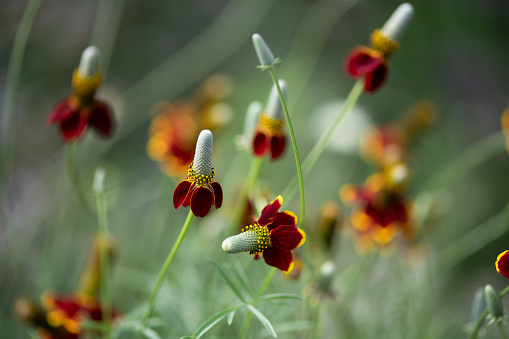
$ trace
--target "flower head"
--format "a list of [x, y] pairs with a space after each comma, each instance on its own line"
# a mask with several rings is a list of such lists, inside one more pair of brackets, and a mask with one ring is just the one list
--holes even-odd
[[100, 53], [97, 47], [89, 46], [83, 51], [79, 67], [73, 73], [72, 81], [73, 93], [57, 103], [47, 120], [50, 125], [55, 124], [59, 125], [61, 134], [64, 142], [71, 142], [77, 140], [89, 125], [101, 136], [107, 138], [111, 136], [114, 126], [113, 116], [110, 107], [105, 103], [95, 99], [95, 94], [102, 81], [102, 75], [99, 66]]
[[186, 179], [180, 182], [175, 189], [173, 197], [173, 204], [176, 209], [182, 206], [186, 207], [190, 206], [194, 215], [198, 217], [205, 217], [208, 213], [213, 204], [217, 210], [222, 205], [223, 195], [221, 185], [212, 178], [216, 177], [212, 162], [213, 134], [208, 130], [203, 130], [198, 137], [194, 158], [194, 161], [189, 165], [188, 172]]
[[407, 3], [403, 3], [397, 8], [381, 29], [376, 29], [372, 34], [370, 40], [370, 47], [364, 46], [360, 46], [353, 49], [348, 55], [345, 61], [345, 68], [347, 73], [354, 78], [365, 77], [364, 90], [369, 93], [374, 92], [382, 85], [386, 78], [389, 70], [388, 57], [399, 48], [398, 40], [408, 25], [413, 16], [414, 12], [413, 6]]
[[407, 239], [412, 236], [412, 229], [410, 221], [410, 206], [405, 197], [403, 191], [408, 181], [405, 176], [407, 172], [403, 164], [399, 164], [392, 169], [388, 169], [386, 173], [378, 173], [373, 175], [369, 178], [364, 186], [344, 185], [340, 191], [340, 196], [344, 203], [355, 207], [351, 215], [351, 222], [358, 235], [356, 246], [357, 250], [362, 253], [369, 252], [378, 245], [384, 246], [389, 244], [396, 236], [400, 230]]
[[200, 87], [193, 98], [185, 99], [179, 99], [173, 102], [161, 102], [154, 106], [155, 115], [150, 126], [149, 139], [147, 146], [147, 152], [150, 157], [160, 163], [161, 170], [171, 176], [182, 176], [187, 172], [188, 166], [193, 159], [196, 140], [201, 130], [208, 129], [215, 133], [230, 121], [232, 116], [232, 109], [224, 100], [231, 91], [231, 79], [224, 74], [214, 74], [203, 81]]
[[[286, 141], [286, 137], [283, 131], [284, 121], [285, 121], [284, 112], [278, 94], [277, 88], [274, 84], [269, 96], [265, 110], [262, 113], [255, 131], [253, 141], [253, 151], [255, 155], [260, 157], [265, 155], [266, 153], [270, 154], [270, 159], [274, 160], [278, 158], [282, 155], [285, 148]], [[287, 93], [287, 89], [286, 82], [279, 80], [279, 85], [286, 101]]]
[[496, 269], [498, 273], [509, 279], [509, 250], [506, 250], [498, 255], [496, 262]]
[[262, 255], [267, 264], [288, 273], [292, 270], [294, 266], [293, 257], [291, 251], [300, 246], [305, 242], [306, 236], [302, 230], [296, 227], [297, 223], [297, 218], [292, 212], [288, 211], [278, 212], [284, 200], [279, 196], [262, 210], [260, 218], [254, 218], [253, 224], [245, 227], [241, 234], [227, 238], [223, 241], [222, 246], [223, 250], [228, 253], [233, 253], [248, 252], [257, 259]]

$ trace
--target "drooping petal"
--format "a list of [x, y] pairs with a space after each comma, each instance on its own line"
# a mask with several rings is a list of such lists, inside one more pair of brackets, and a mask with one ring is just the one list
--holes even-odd
[[211, 183], [210, 181], [210, 186], [212, 187], [214, 195], [214, 199], [213, 203], [216, 209], [220, 208], [222, 205], [223, 197], [223, 193], [221, 185], [217, 182], [216, 181], [212, 181]]
[[286, 138], [284, 134], [282, 132], [281, 134], [277, 134], [272, 136], [271, 138], [271, 142], [270, 146], [271, 150], [270, 159], [274, 160], [278, 158], [283, 154], [285, 147], [286, 142]]
[[496, 262], [496, 268], [498, 273], [509, 279], [509, 251], [507, 250], [498, 255]]
[[87, 117], [83, 115], [78, 111], [77, 111], [66, 119], [60, 122], [60, 128], [61, 134], [65, 142], [69, 142], [73, 141], [77, 139], [81, 136], [85, 129], [87, 125]]
[[111, 136], [113, 130], [114, 124], [110, 107], [105, 103], [101, 101], [95, 100], [89, 109], [89, 113], [88, 122], [96, 131], [100, 136], [107, 138]]
[[296, 226], [297, 224], [298, 219], [296, 215], [293, 212], [285, 210], [285, 211], [276, 213], [278, 214], [275, 220], [267, 226], [269, 231], [270, 231], [276, 228], [281, 225], [285, 225]]
[[257, 221], [257, 223], [261, 226], [265, 226], [272, 223], [276, 219], [278, 210], [282, 206], [283, 200], [283, 199], [280, 195], [275, 199], [263, 209], [260, 217]]
[[302, 245], [305, 241], [306, 237], [304, 232], [300, 229], [294, 226], [285, 225], [281, 225], [271, 231], [270, 235], [272, 246], [286, 252], [289, 252], [298, 247]]
[[177, 186], [174, 191], [173, 198], [173, 202], [175, 209], [177, 209], [181, 206], [182, 206], [186, 197], [189, 192], [189, 189], [192, 183], [191, 182], [187, 180], [182, 180]]
[[345, 69], [348, 74], [353, 77], [359, 77], [370, 73], [376, 70], [378, 67], [384, 63], [384, 59], [383, 54], [379, 52], [364, 46], [360, 46], [352, 50], [347, 56], [345, 60]]
[[199, 186], [194, 190], [192, 194], [190, 203], [191, 209], [194, 215], [198, 217], [205, 217], [208, 213], [213, 203], [213, 192], [209, 190], [206, 186]]
[[67, 119], [80, 110], [72, 104], [72, 97], [68, 97], [59, 101], [50, 114], [47, 119], [47, 124], [53, 124], [57, 122], [63, 121]]
[[184, 198], [184, 200], [182, 204], [182, 206], [186, 207], [190, 206], [191, 200], [192, 195], [197, 186], [196, 185], [193, 181], [190, 187], [188, 192]]
[[384, 82], [388, 74], [389, 67], [387, 63], [385, 62], [384, 62], [374, 71], [366, 75], [365, 80], [364, 88], [366, 92], [371, 93], [375, 92]]
[[275, 267], [287, 273], [289, 273], [293, 268], [293, 258], [291, 252], [285, 252], [277, 248], [273, 247], [269, 247], [263, 252], [263, 256], [266, 263], [271, 266]]
[[268, 148], [267, 137], [262, 131], [256, 131], [256, 133], [253, 140], [253, 151], [256, 156], [263, 156]]

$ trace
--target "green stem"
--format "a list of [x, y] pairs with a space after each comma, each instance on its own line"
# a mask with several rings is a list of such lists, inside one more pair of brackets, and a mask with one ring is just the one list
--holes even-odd
[[108, 229], [107, 206], [106, 197], [104, 191], [96, 194], [96, 201], [98, 221], [100, 237], [100, 261], [101, 273], [100, 277], [102, 306], [103, 306], [103, 320], [106, 330], [106, 338], [111, 338], [111, 305], [110, 288], [109, 284], [110, 280], [108, 245]]
[[503, 339], [507, 339], [507, 338], [504, 327], [503, 326], [502, 321], [497, 321], [498, 326], [500, 330], [501, 336]]
[[[363, 91], [364, 81], [361, 79], [356, 82], [352, 88], [341, 109], [335, 120], [317, 142], [303, 162], [303, 176], [306, 177], [321, 155], [330, 141], [336, 130], [344, 119], [355, 105]], [[283, 192], [283, 196], [287, 198], [286, 202], [289, 202], [293, 197], [295, 193], [295, 189], [297, 178], [293, 177], [289, 184]]]
[[5, 202], [7, 205], [8, 185], [12, 164], [16, 118], [15, 118], [17, 107], [19, 84], [20, 75], [27, 42], [32, 25], [40, 4], [41, 0], [30, 0], [24, 12], [15, 36], [12, 50], [7, 71], [4, 98], [2, 120], [1, 124], [2, 130], [0, 134], [1, 141], [0, 176], [0, 187], [4, 188]]
[[265, 157], [256, 157], [252, 160], [251, 167], [245, 180], [242, 187], [237, 200], [235, 203], [235, 207], [233, 213], [231, 228], [239, 228], [241, 221], [243, 215], [246, 207], [246, 202], [249, 198], [249, 192], [251, 192], [257, 180], [261, 170], [262, 166], [264, 163]]
[[[470, 336], [470, 339], [476, 339], [478, 334], [478, 332], [485, 318], [489, 313], [488, 309], [486, 308], [483, 313], [482, 313], [478, 319]], [[507, 286], [504, 290], [499, 293], [499, 298], [503, 298], [508, 292], [509, 294], [509, 286]]]
[[[264, 293], [268, 287], [277, 270], [277, 268], [272, 268], [267, 275], [262, 284], [257, 294], [257, 298], [261, 297]], [[253, 315], [250, 311], [247, 315], [245, 320], [241, 329], [241, 333], [239, 337], [239, 338], [243, 339], [247, 339], [249, 332], [249, 331], [253, 317]]]
[[304, 181], [302, 168], [296, 140], [293, 129], [289, 113], [287, 107], [286, 102], [280, 87], [278, 78], [275, 70], [272, 64], [268, 69], [270, 74], [273, 81], [276, 86], [283, 109], [291, 139], [295, 157], [296, 164], [299, 183], [300, 193], [300, 199], [301, 207], [299, 222], [297, 226], [298, 227], [303, 224], [305, 216], [305, 202]]
[[321, 303], [317, 303], [319, 304], [315, 307], [315, 314], [313, 323], [313, 327], [312, 332], [313, 330], [312, 338], [317, 339], [321, 338], [320, 337], [320, 330], [321, 314], [320, 309], [321, 311]]
[[78, 197], [79, 203], [89, 212], [93, 214], [92, 210], [88, 202], [84, 191], [81, 182], [80, 175], [77, 164], [77, 149], [78, 141], [73, 141], [68, 147], [67, 162], [67, 166], [68, 174], [71, 185], [71, 189], [74, 190]]
[[173, 246], [157, 277], [156, 284], [149, 298], [146, 311], [141, 321], [141, 327], [138, 329], [136, 337], [139, 337], [140, 332], [146, 325], [146, 323], [153, 312], [155, 301], [165, 276], [174, 258], [176, 253], [180, 246], [187, 232], [192, 220], [194, 215], [191, 210], [190, 210], [182, 228], [180, 233]]

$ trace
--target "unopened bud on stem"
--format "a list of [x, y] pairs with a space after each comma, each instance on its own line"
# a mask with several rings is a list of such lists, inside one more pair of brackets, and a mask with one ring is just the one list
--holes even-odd
[[272, 52], [266, 43], [261, 35], [255, 32], [252, 36], [252, 41], [258, 58], [261, 66], [266, 67], [270, 66], [276, 63], [276, 60]]

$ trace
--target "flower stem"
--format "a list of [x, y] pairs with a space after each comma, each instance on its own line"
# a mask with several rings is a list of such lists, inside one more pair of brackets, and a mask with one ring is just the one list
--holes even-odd
[[12, 50], [7, 71], [5, 88], [1, 126], [2, 129], [0, 135], [1, 140], [0, 177], [0, 187], [4, 189], [5, 198], [4, 203], [7, 204], [8, 184], [11, 170], [14, 144], [15, 126], [16, 121], [15, 117], [17, 108], [19, 82], [25, 50], [30, 31], [41, 1], [39, 0], [30, 0], [24, 12], [15, 36]]
[[111, 318], [112, 314], [111, 309], [111, 305], [110, 288], [109, 284], [110, 280], [110, 273], [108, 243], [108, 233], [107, 204], [106, 197], [104, 191], [96, 193], [96, 201], [98, 222], [100, 237], [100, 243], [99, 250], [101, 273], [100, 277], [101, 281], [101, 295], [103, 311], [103, 322], [106, 326], [105, 335], [106, 339], [111, 337]]
[[[321, 155], [330, 141], [334, 133], [344, 119], [355, 105], [363, 91], [364, 81], [361, 79], [356, 82], [352, 88], [339, 113], [334, 121], [329, 128], [321, 137], [314, 146], [308, 155], [304, 160], [302, 168], [303, 168], [303, 176], [306, 177]], [[285, 202], [287, 203], [291, 200], [295, 193], [295, 189], [297, 178], [293, 177], [286, 188], [283, 192], [282, 196], [286, 198]]]
[[242, 187], [237, 200], [235, 203], [231, 227], [234, 228], [237, 228], [244, 225], [240, 225], [242, 217], [244, 213], [246, 205], [246, 202], [249, 198], [249, 192], [251, 192], [257, 180], [264, 162], [265, 157], [255, 157], [251, 163], [251, 167], [245, 180]]
[[296, 141], [290, 117], [284, 97], [279, 84], [279, 80], [272, 64], [268, 69], [270, 74], [273, 81], [276, 86], [280, 100], [282, 105], [291, 139], [294, 152], [297, 170], [300, 192], [300, 202], [301, 206], [299, 222], [297, 226], [298, 227], [303, 224], [305, 216], [305, 202], [304, 181], [302, 168], [300, 158]]
[[[276, 268], [272, 268], [268, 273], [261, 286], [257, 294], [257, 298], [261, 297], [264, 293], [268, 287], [271, 281], [277, 270]], [[250, 326], [252, 321], [253, 315], [250, 311], [246, 317], [245, 321], [243, 324], [239, 338], [243, 339], [247, 339], [249, 332]]]
[[81, 184], [80, 175], [77, 164], [77, 146], [79, 142], [75, 141], [68, 145], [67, 160], [67, 169], [71, 187], [76, 193], [78, 197], [79, 203], [89, 212], [93, 214], [92, 210], [88, 202], [82, 186]]
[[501, 337], [504, 339], [507, 339], [507, 334], [506, 336], [505, 330], [503, 326], [502, 321], [497, 321], [497, 323], [501, 333]]
[[138, 329], [136, 337], [139, 337], [140, 332], [146, 325], [146, 323], [153, 312], [155, 301], [165, 276], [174, 258], [176, 253], [180, 246], [187, 232], [192, 220], [194, 215], [191, 210], [190, 210], [182, 228], [180, 233], [173, 246], [157, 277], [156, 284], [149, 298], [146, 311], [141, 321], [141, 327]]
[[320, 337], [320, 333], [321, 313], [321, 307], [322, 307], [321, 303], [318, 303], [315, 308], [315, 315], [313, 321], [313, 331], [312, 338], [317, 339], [321, 338]]
[[[487, 308], [486, 308], [483, 313], [479, 316], [470, 336], [470, 339], [476, 339], [478, 334], [478, 332], [485, 318], [488, 314], [489, 312]], [[507, 286], [504, 290], [499, 293], [499, 298], [503, 298], [508, 292], [509, 294], [509, 286]], [[505, 336], [505, 331], [504, 334]]]

